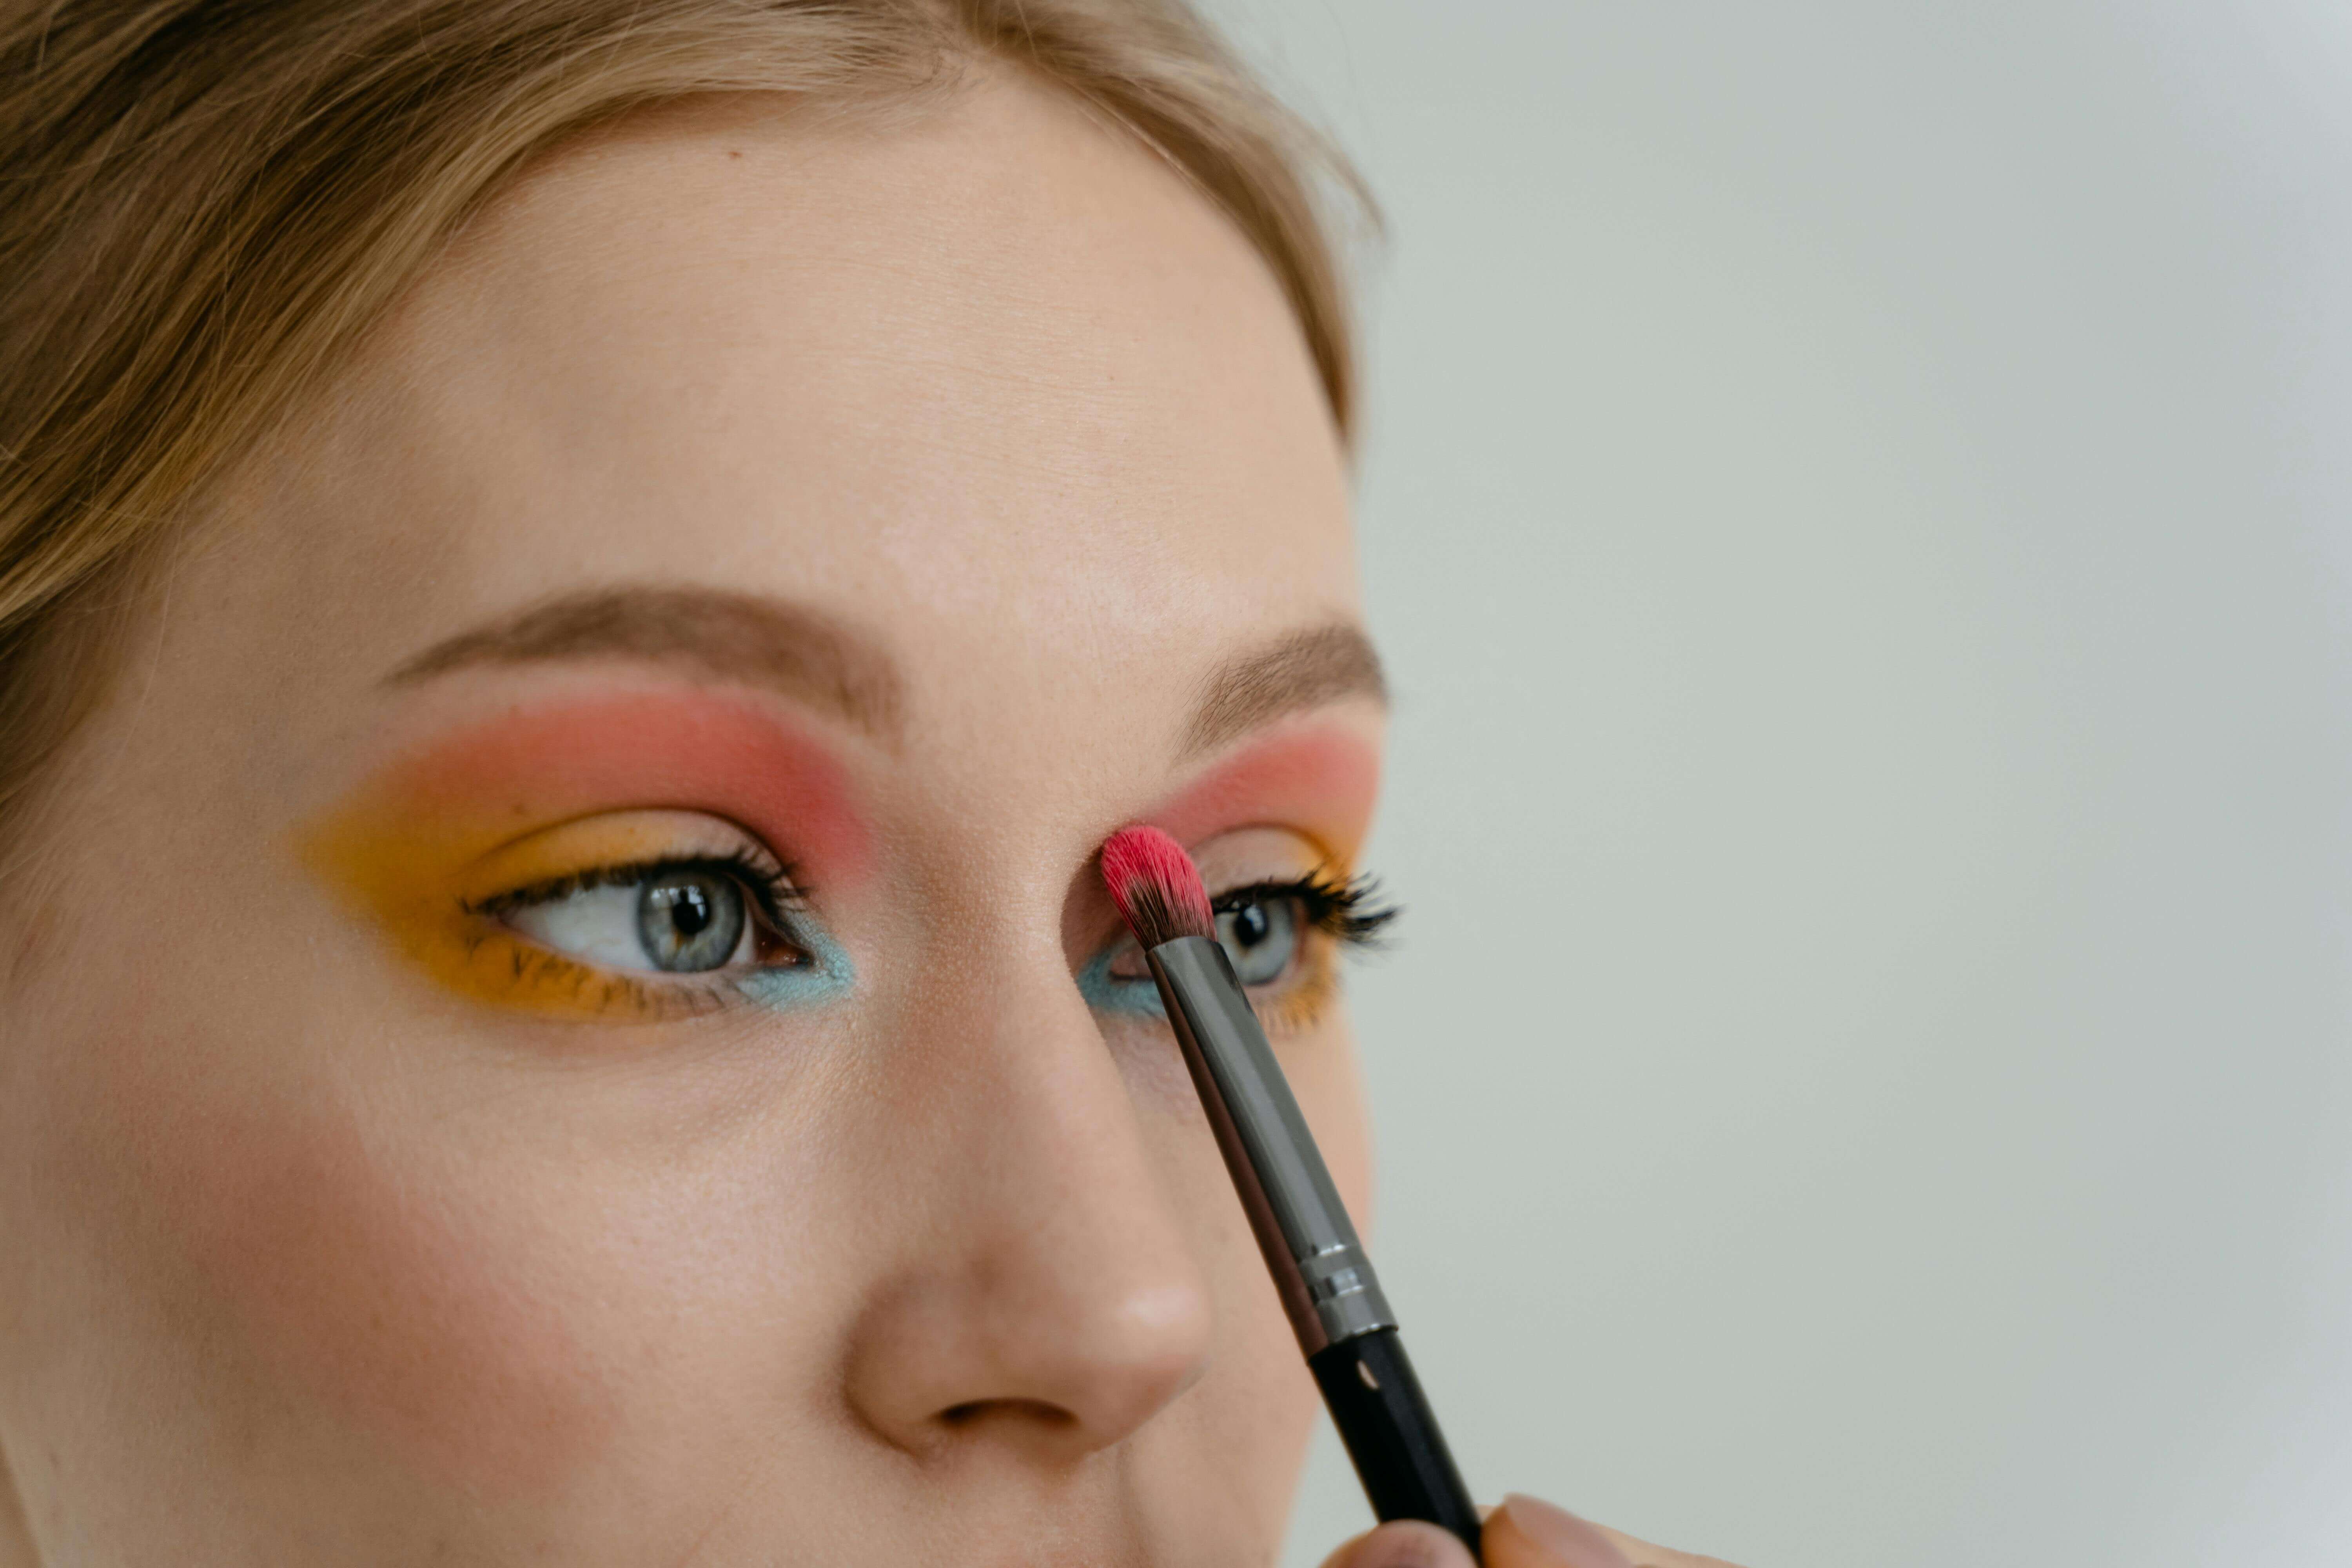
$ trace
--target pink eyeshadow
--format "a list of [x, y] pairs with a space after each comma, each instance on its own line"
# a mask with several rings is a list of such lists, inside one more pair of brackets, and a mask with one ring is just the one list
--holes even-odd
[[1315, 721], [1272, 735], [1212, 769], [1143, 818], [1188, 845], [1223, 830], [1260, 823], [1294, 826], [1318, 836], [1328, 849], [1346, 861], [1352, 858], [1369, 827], [1378, 792], [1381, 756], [1375, 743], [1354, 730], [1327, 721]]
[[574, 813], [622, 807], [698, 810], [730, 818], [760, 835], [821, 884], [860, 880], [872, 869], [873, 835], [851, 804], [845, 771], [828, 751], [773, 711], [740, 698], [689, 691], [614, 697], [518, 712], [451, 738], [398, 770], [394, 788], [465, 813], [543, 824]]

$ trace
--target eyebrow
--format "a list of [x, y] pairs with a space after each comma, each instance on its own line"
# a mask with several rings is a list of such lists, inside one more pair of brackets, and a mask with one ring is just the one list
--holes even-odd
[[540, 605], [503, 622], [463, 633], [434, 645], [392, 672], [388, 684], [410, 684], [466, 668], [514, 665], [601, 656], [618, 656], [680, 665], [714, 679], [757, 683], [802, 700], [880, 739], [895, 739], [903, 728], [904, 687], [896, 666], [879, 645], [856, 628], [807, 607], [755, 596], [697, 588], [631, 587], [584, 591]]
[[1207, 679], [1182, 742], [1181, 754], [1188, 757], [1207, 752], [1288, 714], [1349, 698], [1365, 698], [1386, 706], [1389, 691], [1379, 657], [1363, 629], [1350, 622], [1336, 622], [1286, 635], [1267, 646], [1230, 658]]

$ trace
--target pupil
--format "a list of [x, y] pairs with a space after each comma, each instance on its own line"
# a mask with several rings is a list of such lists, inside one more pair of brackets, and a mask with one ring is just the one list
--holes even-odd
[[1267, 985], [1278, 981], [1287, 972], [1297, 952], [1299, 916], [1295, 898], [1272, 898], [1218, 912], [1218, 935], [1239, 979], [1246, 985]]
[[742, 894], [731, 879], [701, 871], [687, 870], [669, 873], [646, 883], [640, 895], [637, 920], [640, 945], [656, 968], [675, 972], [700, 972], [718, 968], [726, 963], [738, 949], [748, 920]]

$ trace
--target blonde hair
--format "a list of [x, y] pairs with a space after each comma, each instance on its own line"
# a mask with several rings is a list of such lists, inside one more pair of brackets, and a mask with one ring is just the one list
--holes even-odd
[[912, 99], [980, 58], [1004, 58], [1073, 93], [1157, 150], [1223, 210], [1262, 255], [1289, 297], [1343, 437], [1354, 415], [1350, 335], [1339, 268], [1318, 210], [1323, 194], [1361, 195], [1342, 162], [1248, 75], [1183, 0], [0, 0], [0, 825], [8, 822], [100, 691], [138, 573], [187, 499], [320, 384], [428, 262], [440, 244], [536, 153], [631, 110], [698, 94], [755, 90], [838, 100]]

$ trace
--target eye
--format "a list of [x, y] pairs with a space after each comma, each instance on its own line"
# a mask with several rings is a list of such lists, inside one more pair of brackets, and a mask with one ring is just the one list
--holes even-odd
[[[1298, 960], [1307, 929], [1312, 922], [1298, 895], [1272, 889], [1250, 889], [1221, 895], [1217, 902], [1216, 935], [1244, 985], [1261, 988], [1284, 979]], [[1118, 981], [1149, 981], [1150, 972], [1141, 953], [1131, 939], [1122, 939], [1107, 957], [1106, 977]]]
[[1294, 896], [1251, 897], [1231, 908], [1219, 910], [1216, 919], [1217, 936], [1243, 984], [1250, 986], [1265, 986], [1282, 979], [1297, 958], [1305, 920], [1299, 899]]
[[590, 881], [552, 887], [520, 897], [498, 913], [503, 922], [544, 946], [587, 963], [615, 970], [677, 973], [704, 973], [750, 962], [755, 957], [756, 921], [746, 889], [737, 877], [721, 868], [691, 864], [609, 871]]
[[[1309, 847], [1284, 829], [1245, 829], [1213, 845], [1201, 859], [1215, 920], [1215, 934], [1271, 1037], [1311, 1026], [1338, 990], [1337, 959], [1345, 951], [1376, 945], [1396, 912], [1379, 902], [1372, 882], [1320, 866], [1302, 873], [1248, 881], [1247, 869], [1297, 864]], [[1162, 1017], [1162, 1006], [1146, 958], [1129, 933], [1120, 930], [1074, 977], [1089, 1005], [1100, 1014]]]

